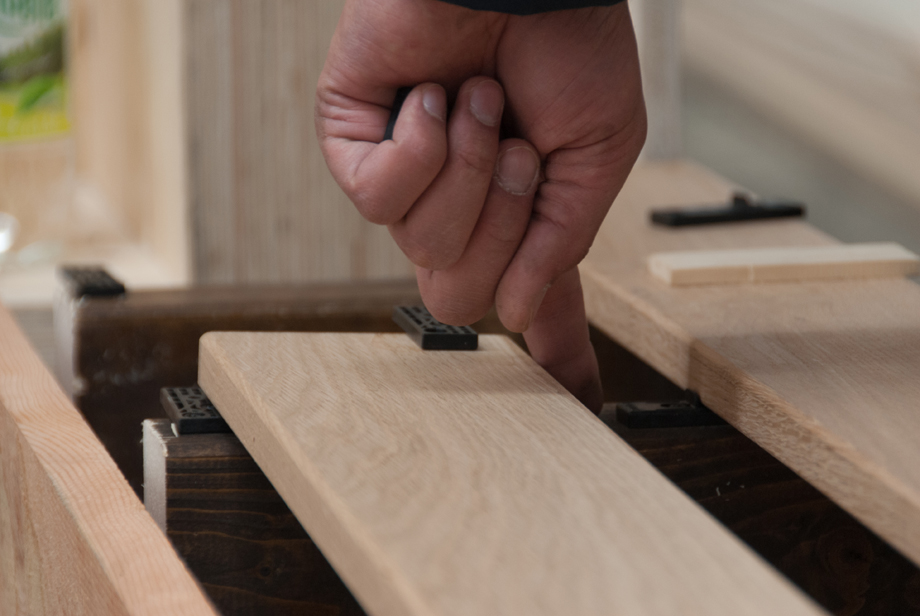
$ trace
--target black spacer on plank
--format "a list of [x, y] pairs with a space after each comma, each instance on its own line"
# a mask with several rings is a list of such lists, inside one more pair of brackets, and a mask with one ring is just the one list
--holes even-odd
[[474, 350], [478, 349], [478, 333], [468, 326], [454, 326], [444, 324], [438, 321], [422, 306], [396, 306], [393, 311], [393, 320], [424, 350], [458, 350], [463, 351]]

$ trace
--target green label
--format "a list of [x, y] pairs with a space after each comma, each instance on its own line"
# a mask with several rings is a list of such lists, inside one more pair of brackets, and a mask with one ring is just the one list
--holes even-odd
[[67, 86], [65, 68], [65, 42], [66, 6], [63, 0], [0, 0], [0, 142], [45, 137], [69, 131], [67, 112]]

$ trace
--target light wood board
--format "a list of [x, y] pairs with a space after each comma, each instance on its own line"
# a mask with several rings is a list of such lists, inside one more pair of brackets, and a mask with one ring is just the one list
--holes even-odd
[[907, 280], [846, 281], [716, 287], [671, 288], [649, 275], [645, 261], [651, 253], [669, 250], [831, 245], [835, 241], [801, 221], [771, 221], [680, 229], [652, 228], [647, 211], [654, 206], [711, 203], [727, 199], [733, 187], [707, 171], [686, 162], [637, 166], [613, 207], [581, 269], [590, 321], [680, 386], [697, 390], [704, 402], [912, 559], [920, 564], [920, 414], [916, 413], [920, 388], [920, 287]]
[[648, 258], [649, 273], [670, 286], [811, 281], [905, 277], [916, 274], [920, 268], [920, 257], [896, 243], [874, 243], [804, 247], [704, 250], [655, 253]]
[[159, 616], [163, 614], [212, 615], [213, 611], [201, 591], [78, 411], [71, 405], [5, 309], [0, 307], [0, 514], [0, 614], [57, 615], [87, 615], [114, 614]]
[[385, 227], [365, 222], [331, 176], [318, 145], [312, 113], [316, 84], [344, 2], [340, 0], [181, 0], [185, 50], [183, 82], [189, 158], [189, 199], [195, 280], [206, 283], [251, 282], [257, 283], [400, 278], [414, 275], [414, 269], [395, 244]]
[[208, 333], [202, 338], [198, 380], [251, 454], [360, 601], [374, 616], [403, 615], [679, 615], [818, 614], [819, 610], [701, 510], [573, 398], [506, 337], [482, 336], [476, 352], [423, 352], [404, 334]]

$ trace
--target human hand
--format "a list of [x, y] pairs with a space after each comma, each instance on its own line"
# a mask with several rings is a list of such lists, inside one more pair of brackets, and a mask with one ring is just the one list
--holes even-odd
[[[596, 360], [589, 343], [577, 265], [586, 254], [601, 223], [640, 151], [646, 128], [635, 42], [626, 4], [521, 17], [475, 11], [432, 0], [349, 0], [339, 23], [317, 91], [317, 127], [323, 151], [334, 177], [368, 220], [388, 226], [395, 240], [417, 267], [420, 291], [433, 316], [449, 324], [467, 324], [480, 318], [495, 304], [502, 322], [513, 331], [523, 331], [534, 358], [595, 412], [602, 403]], [[404, 103], [391, 140], [381, 142], [397, 87], [417, 84]], [[502, 129], [516, 138], [500, 139]], [[454, 103], [448, 119], [448, 100]]]

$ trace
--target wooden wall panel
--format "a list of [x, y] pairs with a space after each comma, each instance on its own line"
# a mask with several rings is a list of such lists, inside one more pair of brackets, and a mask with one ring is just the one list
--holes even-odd
[[313, 123], [314, 91], [343, 0], [137, 0], [124, 5], [106, 0], [75, 0], [73, 15], [74, 108], [78, 179], [99, 202], [124, 214], [133, 241], [145, 243], [177, 283], [289, 282], [405, 278], [414, 272], [384, 228], [365, 222], [331, 177], [318, 146]]
[[185, 40], [187, 64], [185, 101], [188, 112], [189, 183], [195, 279], [201, 282], [278, 282], [401, 277], [413, 273], [384, 228], [364, 222], [331, 177], [320, 152], [314, 130], [313, 105], [315, 87], [342, 5], [341, 1], [260, 0], [197, 0], [184, 3]]

